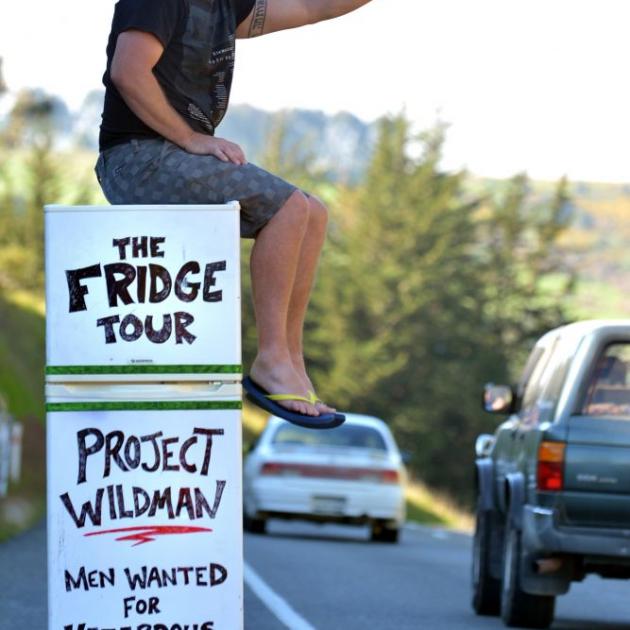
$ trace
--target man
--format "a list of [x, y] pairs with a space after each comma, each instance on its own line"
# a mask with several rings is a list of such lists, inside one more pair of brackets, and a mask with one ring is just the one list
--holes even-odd
[[120, 0], [116, 6], [107, 50], [108, 64], [103, 80], [106, 88], [97, 175], [107, 199], [114, 204], [179, 203], [183, 204], [222, 203], [235, 199], [241, 203], [241, 237], [256, 238], [251, 257], [252, 290], [258, 337], [258, 352], [244, 385], [253, 401], [269, 411], [303, 426], [326, 428], [343, 423], [343, 416], [317, 399], [305, 367], [302, 343], [303, 323], [326, 230], [327, 210], [318, 199], [250, 163], [237, 144], [213, 135], [228, 106], [235, 55], [235, 38], [250, 38], [338, 17], [365, 5], [371, 0]]

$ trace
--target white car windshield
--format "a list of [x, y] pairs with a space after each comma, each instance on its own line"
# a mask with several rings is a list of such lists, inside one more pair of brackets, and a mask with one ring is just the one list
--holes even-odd
[[387, 447], [384, 438], [378, 430], [362, 425], [345, 424], [332, 430], [315, 431], [288, 424], [280, 426], [273, 437], [272, 444], [277, 445], [298, 445], [314, 447], [364, 448], [374, 450], [386, 451]]

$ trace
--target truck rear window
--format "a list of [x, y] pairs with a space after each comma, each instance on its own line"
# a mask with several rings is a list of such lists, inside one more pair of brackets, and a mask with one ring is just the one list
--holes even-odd
[[615, 416], [630, 419], [630, 381], [628, 371], [630, 364], [630, 343], [614, 343], [609, 345], [599, 358], [592, 374], [582, 412], [584, 415], [595, 416]]

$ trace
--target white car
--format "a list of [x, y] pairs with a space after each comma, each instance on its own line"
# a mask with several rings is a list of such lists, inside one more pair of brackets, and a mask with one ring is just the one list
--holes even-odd
[[405, 486], [407, 477], [401, 454], [387, 425], [378, 418], [348, 413], [344, 424], [334, 429], [322, 430], [305, 429], [288, 423], [274, 416], [270, 417], [267, 426], [245, 459], [244, 468], [244, 522], [246, 530], [264, 534], [268, 518], [296, 519], [361, 525], [370, 524], [372, 541], [397, 542], [400, 529], [405, 520]]

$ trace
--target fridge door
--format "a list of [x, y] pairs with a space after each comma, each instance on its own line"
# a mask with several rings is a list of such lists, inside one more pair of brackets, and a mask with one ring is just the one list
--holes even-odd
[[46, 206], [46, 219], [47, 381], [105, 380], [161, 380], [179, 375], [179, 380], [241, 379], [239, 204], [235, 202], [220, 206]]
[[126, 382], [106, 387], [99, 383], [49, 384], [47, 390], [49, 609], [49, 628], [196, 628], [200, 630], [239, 629], [243, 628], [243, 591], [240, 384], [218, 383], [167, 383], [162, 385]]

